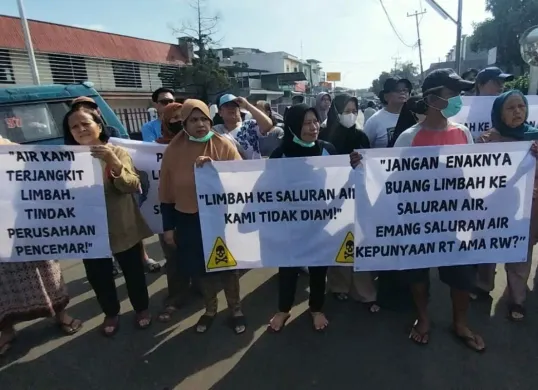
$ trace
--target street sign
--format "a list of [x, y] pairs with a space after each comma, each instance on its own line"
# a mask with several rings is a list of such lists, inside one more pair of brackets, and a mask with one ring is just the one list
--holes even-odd
[[326, 75], [326, 80], [329, 82], [337, 82], [341, 81], [341, 73], [339, 72], [327, 72]]

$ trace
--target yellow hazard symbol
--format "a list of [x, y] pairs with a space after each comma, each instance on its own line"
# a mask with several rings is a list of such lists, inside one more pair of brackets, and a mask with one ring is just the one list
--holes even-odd
[[352, 232], [348, 232], [340, 248], [336, 257], [335, 262], [338, 263], [349, 264], [354, 262], [354, 236]]
[[209, 258], [207, 265], [207, 270], [212, 270], [222, 268], [227, 268], [237, 266], [237, 262], [222, 239], [223, 238], [217, 237]]

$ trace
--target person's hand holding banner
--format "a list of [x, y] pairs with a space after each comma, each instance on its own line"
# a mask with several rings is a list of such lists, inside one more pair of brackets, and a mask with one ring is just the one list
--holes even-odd
[[92, 157], [97, 158], [105, 162], [112, 172], [117, 176], [120, 174], [123, 167], [122, 163], [116, 155], [108, 145], [97, 145], [95, 146], [91, 146], [90, 149]]
[[360, 165], [362, 158], [361, 154], [356, 151], [353, 151], [350, 155], [350, 163], [352, 168], [354, 169], [358, 166]]
[[199, 156], [196, 161], [195, 163], [197, 168], [199, 168], [203, 167], [204, 164], [208, 162], [212, 162], [213, 161], [210, 157], [206, 156]]

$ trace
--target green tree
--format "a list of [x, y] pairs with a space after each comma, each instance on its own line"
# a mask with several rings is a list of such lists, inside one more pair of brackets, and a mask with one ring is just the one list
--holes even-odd
[[484, 21], [474, 25], [474, 31], [471, 41], [471, 47], [473, 51], [487, 50], [497, 46], [497, 64], [502, 67], [507, 71], [512, 72], [519, 70], [522, 74], [528, 67], [521, 58], [519, 40], [522, 34], [529, 28], [538, 24], [538, 1], [534, 0], [486, 0], [486, 10], [490, 12], [493, 16]]
[[379, 76], [379, 77], [372, 81], [372, 85], [368, 91], [373, 92], [377, 95], [383, 89], [383, 85], [387, 79], [394, 76], [410, 80], [413, 85], [417, 84], [419, 80], [419, 74], [417, 66], [410, 62], [404, 62], [406, 63], [397, 64], [397, 67], [390, 70], [390, 72], [383, 71]]
[[509, 90], [514, 89], [520, 90], [522, 93], [526, 94], [528, 93], [529, 85], [529, 76], [530, 75], [526, 74], [525, 75], [518, 77], [512, 81], [505, 84], [505, 90]]
[[219, 59], [213, 49], [218, 43], [215, 36], [220, 18], [218, 14], [209, 17], [206, 7], [205, 0], [192, 0], [190, 5], [194, 10], [196, 15], [194, 23], [188, 22], [184, 22], [181, 28], [174, 30], [176, 34], [187, 37], [189, 42], [194, 45], [197, 58], [193, 58], [192, 62], [192, 66], [185, 66], [180, 68], [170, 79], [174, 89], [183, 88], [188, 93], [208, 103], [212, 97], [231, 88], [233, 84], [226, 69], [219, 66]]

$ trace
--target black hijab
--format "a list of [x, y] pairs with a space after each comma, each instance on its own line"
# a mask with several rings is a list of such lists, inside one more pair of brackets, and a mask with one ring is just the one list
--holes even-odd
[[284, 124], [284, 134], [281, 146], [282, 154], [288, 157], [322, 156], [323, 151], [323, 147], [319, 141], [316, 141], [314, 147], [304, 147], [294, 142], [294, 135], [300, 139], [302, 129], [305, 116], [309, 111], [313, 112], [318, 120], [319, 122], [319, 115], [315, 109], [303, 103], [289, 107], [286, 114]]
[[422, 96], [413, 96], [403, 105], [399, 115], [397, 123], [391, 137], [388, 142], [388, 147], [393, 147], [398, 137], [406, 130], [413, 126], [418, 122], [415, 113], [425, 114], [426, 107]]
[[327, 118], [327, 124], [325, 130], [321, 135], [320, 138], [331, 143], [339, 154], [347, 154], [356, 149], [360, 149], [369, 148], [370, 146], [368, 138], [365, 133], [357, 129], [355, 124], [350, 128], [346, 128], [340, 124], [339, 115], [343, 113], [346, 106], [350, 101], [354, 101], [358, 110], [359, 106], [358, 99], [348, 94], [340, 94], [335, 97], [331, 104]]

